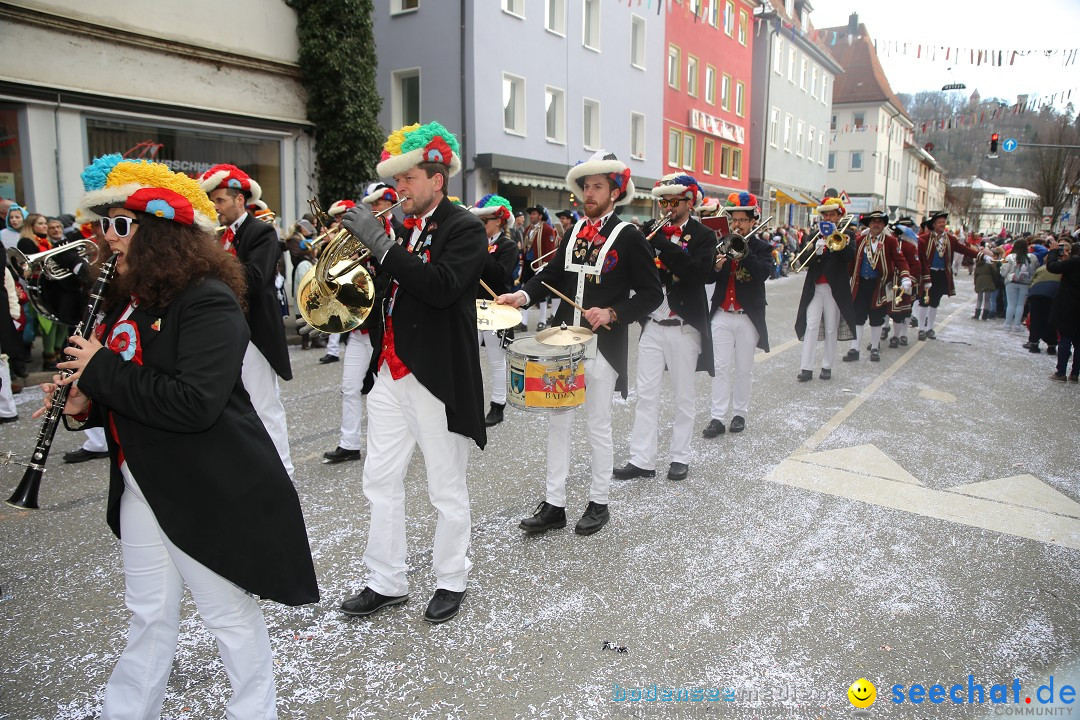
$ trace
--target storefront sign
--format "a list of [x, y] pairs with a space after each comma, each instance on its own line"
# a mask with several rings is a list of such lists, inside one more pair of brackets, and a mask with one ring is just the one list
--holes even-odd
[[690, 126], [700, 131], [716, 136], [733, 143], [743, 144], [745, 139], [744, 128], [693, 108], [690, 112]]

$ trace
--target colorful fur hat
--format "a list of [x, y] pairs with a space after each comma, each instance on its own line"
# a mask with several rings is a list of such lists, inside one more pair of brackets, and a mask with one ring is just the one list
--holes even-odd
[[262, 191], [260, 185], [246, 173], [234, 165], [228, 164], [220, 164], [212, 167], [202, 174], [198, 180], [204, 190], [208, 194], [220, 187], [232, 188], [242, 190], [250, 203], [260, 200]]
[[332, 217], [343, 214], [350, 209], [356, 207], [356, 203], [351, 200], [345, 199], [334, 202], [326, 212]]
[[142, 212], [186, 225], [194, 224], [207, 231], [213, 230], [217, 224], [217, 214], [212, 203], [200, 183], [182, 173], [175, 173], [164, 164], [142, 160], [126, 160], [119, 153], [96, 158], [81, 174], [86, 195], [80, 200], [80, 213], [93, 221], [106, 214], [109, 207], [120, 207], [136, 212]]
[[376, 169], [380, 177], [392, 177], [407, 171], [423, 162], [435, 162], [445, 164], [449, 169], [449, 175], [454, 177], [461, 169], [460, 146], [456, 137], [438, 122], [431, 122], [424, 125], [417, 124], [406, 126], [389, 134]]
[[703, 196], [703, 191], [695, 178], [685, 173], [672, 173], [662, 177], [652, 188], [651, 193], [655, 198], [667, 198], [675, 196], [681, 196], [689, 199], [691, 208], [696, 207]]
[[484, 218], [495, 216], [504, 222], [509, 222], [512, 217], [512, 208], [509, 202], [503, 197], [496, 194], [488, 194], [481, 198], [470, 210], [476, 217]]
[[713, 217], [719, 214], [721, 206], [718, 198], [712, 197], [704, 197], [695, 209], [701, 217]]
[[728, 212], [739, 211], [744, 211], [749, 212], [754, 220], [760, 219], [761, 210], [756, 197], [756, 196], [748, 192], [730, 193], [725, 203], [725, 207]]
[[388, 184], [383, 182], [373, 182], [366, 187], [362, 202], [365, 204], [370, 205], [379, 200], [386, 200], [392, 203], [396, 203], [399, 199], [396, 190]]
[[816, 209], [817, 213], [820, 213], [828, 211], [834, 211], [839, 212], [841, 216], [845, 215], [846, 213], [845, 207], [839, 198], [831, 197], [825, 197]]
[[581, 195], [584, 183], [584, 178], [593, 175], [607, 175], [622, 192], [615, 202], [616, 206], [628, 204], [632, 201], [635, 191], [630, 169], [613, 154], [601, 149], [596, 152], [586, 161], [580, 162], [570, 169], [566, 177], [566, 184], [572, 194]]

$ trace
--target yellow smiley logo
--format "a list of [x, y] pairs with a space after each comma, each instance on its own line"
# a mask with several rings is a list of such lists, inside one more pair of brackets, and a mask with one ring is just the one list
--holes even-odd
[[864, 678], [860, 678], [851, 685], [848, 690], [848, 696], [849, 700], [854, 707], [862, 709], [870, 707], [874, 702], [876, 698], [876, 689], [874, 685]]

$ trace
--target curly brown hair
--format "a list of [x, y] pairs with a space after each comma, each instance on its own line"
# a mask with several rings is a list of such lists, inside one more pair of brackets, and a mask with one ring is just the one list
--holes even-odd
[[246, 275], [243, 267], [236, 257], [224, 251], [219, 241], [209, 233], [195, 225], [185, 225], [144, 213], [136, 213], [138, 224], [129, 244], [126, 260], [127, 272], [112, 279], [106, 295], [106, 304], [109, 309], [126, 302], [133, 295], [139, 298], [140, 305], [157, 309], [165, 309], [180, 292], [197, 280], [208, 277], [218, 279], [230, 288], [246, 314]]

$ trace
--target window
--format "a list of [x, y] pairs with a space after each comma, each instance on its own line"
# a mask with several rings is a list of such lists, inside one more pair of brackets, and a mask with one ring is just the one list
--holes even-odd
[[773, 69], [775, 73], [782, 76], [783, 74], [784, 48], [783, 40], [777, 38], [774, 40], [773, 53]]
[[830, 124], [830, 131], [836, 132], [837, 128], [837, 115], [832, 113]]
[[631, 112], [631, 156], [636, 159], [644, 159], [646, 151], [645, 116], [642, 113]]
[[524, 0], [502, 0], [502, 10], [508, 13], [524, 19]]
[[821, 102], [827, 105], [829, 104], [828, 83], [828, 76], [823, 74], [822, 78], [821, 93]]
[[804, 55], [801, 60], [800, 73], [800, 87], [804, 92], [807, 90], [808, 64], [807, 58]]
[[715, 105], [715, 81], [716, 71], [714, 67], [707, 64], [704, 79], [705, 84], [704, 93], [706, 102], [711, 105]]
[[811, 85], [810, 94], [812, 98], [817, 98], [818, 80], [818, 69], [815, 64], [812, 69], [811, 76]]
[[668, 60], [668, 82], [669, 86], [675, 89], [680, 89], [680, 80], [681, 53], [680, 49], [674, 45], [669, 45]]
[[795, 72], [796, 68], [797, 52], [794, 46], [789, 48], [789, 56], [787, 78], [793, 85], [795, 81]]
[[669, 130], [668, 164], [673, 167], [681, 167], [681, 156], [682, 134], [679, 130], [673, 128]]
[[715, 28], [719, 28], [719, 6], [720, 0], [710, 0], [709, 17], [709, 24]]
[[646, 49], [646, 26], [644, 18], [632, 14], [631, 43], [631, 63], [633, 66], [641, 69], [645, 69]]
[[863, 170], [863, 151], [851, 151], [849, 170], [855, 170]]
[[773, 106], [770, 111], [769, 143], [773, 147], [777, 147], [778, 142], [779, 122], [779, 110], [777, 107]]
[[865, 116], [863, 112], [856, 112], [853, 116], [853, 122], [855, 130], [858, 131], [864, 129], [865, 125]]
[[600, 105], [598, 101], [585, 99], [583, 103], [583, 143], [586, 149], [594, 150], [599, 149], [601, 145], [600, 132]]
[[721, 108], [726, 111], [730, 110], [731, 77], [723, 73], [721, 83]]
[[745, 11], [741, 10], [739, 11], [738, 42], [744, 46], [747, 44], [748, 28], [748, 15]]
[[824, 133], [818, 133], [818, 164], [822, 165], [824, 161]]
[[740, 117], [744, 116], [744, 110], [745, 90], [744, 83], [739, 80], [736, 84], [735, 109], [736, 115]]
[[391, 99], [391, 118], [395, 128], [420, 122], [421, 112], [420, 98], [421, 94], [421, 72], [419, 67], [405, 70], [393, 71], [392, 76]]
[[793, 116], [789, 113], [785, 116], [784, 137], [784, 150], [791, 153], [792, 147]]
[[510, 133], [521, 135], [525, 135], [525, 78], [503, 73], [503, 82], [504, 130]]
[[731, 153], [732, 149], [730, 146], [722, 145], [721, 150], [721, 158], [719, 174], [724, 177], [729, 177], [731, 172]]
[[703, 160], [703, 172], [707, 174], [713, 174], [714, 170], [714, 141], [710, 139], [704, 139]]
[[583, 45], [588, 48], [598, 51], [600, 50], [600, 0], [583, 0]]
[[683, 147], [682, 154], [683, 169], [690, 171], [694, 170], [695, 148], [695, 136], [690, 133], [682, 133], [682, 143]]
[[835, 167], [836, 153], [831, 151], [828, 155], [828, 171], [834, 171]]
[[726, 0], [724, 12], [724, 31], [729, 37], [733, 36], [735, 20], [735, 8], [733, 0]]
[[814, 154], [815, 134], [815, 130], [813, 127], [809, 127], [807, 134], [807, 149], [806, 156], [809, 161], [813, 163]]
[[565, 143], [565, 92], [561, 89], [545, 87], [545, 96], [546, 139], [553, 142]]
[[391, 13], [392, 15], [417, 11], [419, 6], [419, 0], [391, 0]]
[[804, 154], [804, 147], [803, 143], [804, 139], [804, 121], [800, 119], [797, 123], [796, 151], [796, 155], [801, 158]]
[[698, 94], [698, 59], [692, 55], [688, 55], [687, 76], [687, 90], [689, 95], [696, 98]]
[[732, 148], [731, 159], [730, 177], [735, 180], [741, 179], [742, 175], [742, 149]]
[[546, 30], [565, 37], [566, 29], [565, 21], [566, 17], [566, 0], [546, 0], [545, 23]]

